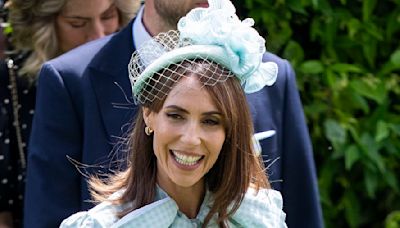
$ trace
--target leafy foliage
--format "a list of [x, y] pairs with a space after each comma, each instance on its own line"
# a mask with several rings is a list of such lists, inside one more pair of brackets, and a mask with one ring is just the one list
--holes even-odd
[[400, 0], [331, 1], [323, 0], [238, 0], [234, 2], [243, 18], [248, 16], [256, 19], [256, 26], [266, 38], [268, 50], [290, 60], [296, 71], [299, 88], [313, 144], [318, 173], [320, 193], [326, 227], [400, 227], [400, 114]]

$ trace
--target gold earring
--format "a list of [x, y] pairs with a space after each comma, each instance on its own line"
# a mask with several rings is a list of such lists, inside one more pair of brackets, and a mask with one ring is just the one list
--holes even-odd
[[150, 136], [153, 132], [153, 128], [152, 130], [151, 128], [147, 126], [146, 125], [145, 130], [146, 135]]

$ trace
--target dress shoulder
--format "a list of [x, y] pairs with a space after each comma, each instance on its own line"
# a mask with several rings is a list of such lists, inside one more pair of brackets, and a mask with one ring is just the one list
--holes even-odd
[[107, 228], [112, 226], [118, 219], [117, 214], [122, 207], [114, 205], [108, 202], [104, 202], [87, 211], [84, 211], [76, 213], [72, 215], [66, 219], [61, 223], [60, 228], [78, 228], [76, 227], [83, 228]]
[[231, 219], [231, 222], [236, 225], [242, 227], [261, 227], [282, 228], [286, 228], [285, 219], [286, 215], [283, 210], [283, 201], [280, 192], [270, 189], [260, 189], [257, 193], [255, 189], [249, 188], [240, 206]]

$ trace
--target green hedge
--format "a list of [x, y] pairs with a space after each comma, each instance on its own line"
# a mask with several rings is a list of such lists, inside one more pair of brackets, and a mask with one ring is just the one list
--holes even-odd
[[400, 60], [400, 0], [379, 0], [339, 1], [315, 0], [238, 0], [234, 2], [242, 18], [248, 16], [256, 19], [256, 27], [266, 37], [268, 50], [290, 60], [296, 70], [298, 83], [313, 144], [318, 174], [320, 193], [326, 227], [400, 227]]

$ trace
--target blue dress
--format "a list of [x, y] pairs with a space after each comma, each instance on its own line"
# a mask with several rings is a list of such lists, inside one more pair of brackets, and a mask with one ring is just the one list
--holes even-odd
[[[139, 209], [133, 211], [120, 219], [115, 215], [129, 206], [129, 204], [119, 205], [114, 205], [109, 202], [104, 202], [85, 212], [79, 212], [62, 221], [61, 228], [84, 227], [98, 228], [113, 227], [177, 227], [181, 228], [190, 227], [201, 227], [205, 218], [209, 211], [212, 200], [212, 194], [207, 192], [196, 218], [190, 219], [180, 212], [177, 205], [174, 200], [167, 195], [161, 188], [157, 187], [156, 198], [154, 202]], [[228, 219], [228, 223], [229, 227], [269, 227], [274, 228], [287, 227], [285, 223], [285, 214], [282, 210], [282, 199], [281, 194], [277, 191], [269, 189], [260, 189], [257, 195], [254, 189], [249, 189], [237, 211]], [[216, 218], [214, 215], [207, 227], [219, 227], [216, 223]], [[122, 189], [111, 197], [115, 197], [122, 194]]]

